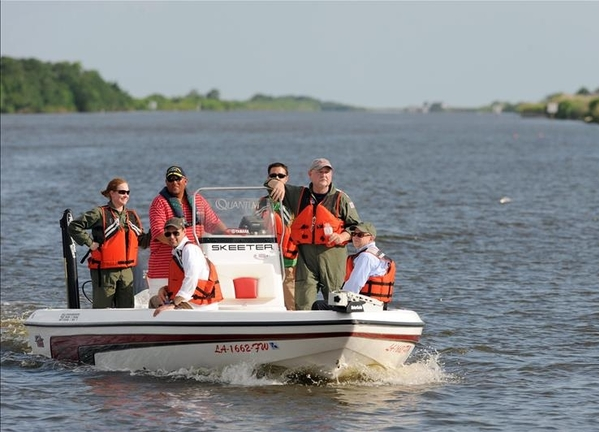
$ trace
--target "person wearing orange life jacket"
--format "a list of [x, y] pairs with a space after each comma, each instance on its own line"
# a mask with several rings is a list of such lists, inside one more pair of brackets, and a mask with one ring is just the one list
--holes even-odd
[[218, 304], [223, 298], [215, 266], [204, 255], [199, 246], [189, 240], [186, 236], [186, 225], [184, 219], [174, 217], [165, 222], [163, 234], [170, 242], [172, 249], [172, 258], [169, 270], [168, 284], [160, 288], [157, 294], [150, 299], [150, 308], [156, 308], [154, 316], [167, 309], [192, 309], [213, 310], [218, 309]]
[[[348, 291], [372, 297], [384, 303], [384, 310], [387, 310], [387, 305], [392, 299], [396, 268], [395, 263], [382, 252], [375, 244], [376, 232], [374, 225], [368, 222], [362, 222], [356, 226], [352, 234], [352, 242], [357, 252], [347, 257], [345, 282], [342, 287], [343, 291]], [[334, 309], [324, 300], [317, 300], [312, 306], [312, 310], [329, 310]]]
[[[284, 301], [287, 310], [295, 310], [295, 268], [297, 263], [298, 249], [297, 245], [291, 240], [291, 231], [290, 226], [293, 216], [287, 207], [281, 205], [281, 201], [272, 201], [272, 208], [274, 211], [277, 239], [282, 248], [283, 260], [284, 261], [285, 275], [283, 283]], [[274, 162], [267, 167], [268, 179], [278, 179], [283, 183], [287, 183], [289, 178], [288, 167], [284, 164], [280, 162]], [[266, 205], [266, 201], [270, 197], [264, 197], [259, 204], [259, 208], [263, 209]]]
[[359, 221], [358, 212], [348, 195], [334, 186], [332, 182], [333, 172], [332, 164], [326, 159], [318, 157], [311, 164], [307, 173], [311, 181], [308, 187], [285, 184], [276, 178], [270, 179], [264, 184], [271, 190], [271, 197], [275, 200], [282, 200], [283, 205], [290, 209], [295, 216], [291, 226], [291, 239], [298, 245], [299, 253], [296, 269], [295, 296], [297, 310], [309, 310], [316, 299], [319, 289], [324, 298], [328, 298], [329, 288], [337, 288], [343, 283], [345, 274], [345, 264], [347, 253], [345, 246], [351, 237], [350, 232]]
[[[93, 293], [93, 308], [107, 308], [111, 307], [124, 308], [134, 307], [134, 283], [133, 269], [136, 265], [139, 244], [144, 235], [141, 221], [135, 210], [125, 208], [130, 196], [129, 184], [122, 178], [114, 178], [108, 184], [105, 190], [100, 193], [109, 200], [108, 204], [92, 209], [71, 222], [68, 227], [69, 234], [77, 244], [89, 246], [91, 255], [88, 261], [91, 276]], [[91, 229], [91, 235], [86, 231]]]

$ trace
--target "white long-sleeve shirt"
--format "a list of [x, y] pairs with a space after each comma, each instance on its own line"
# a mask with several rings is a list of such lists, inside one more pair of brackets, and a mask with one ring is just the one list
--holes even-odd
[[[183, 266], [183, 270], [185, 275], [181, 286], [176, 296], [181, 296], [187, 301], [191, 300], [196, 288], [199, 279], [206, 280], [209, 278], [209, 266], [205, 257], [199, 246], [190, 242], [188, 238], [184, 237], [179, 244], [172, 252]], [[187, 242], [190, 244], [186, 246]]]
[[[381, 276], [387, 273], [389, 264], [387, 261], [383, 260], [368, 252], [358, 254], [354, 261], [354, 268], [350, 275], [349, 279], [343, 284], [343, 290], [358, 293], [366, 283], [369, 277], [374, 276]], [[378, 251], [376, 247], [375, 242], [371, 242], [359, 249], [357, 253], [361, 252], [369, 248], [374, 248]]]

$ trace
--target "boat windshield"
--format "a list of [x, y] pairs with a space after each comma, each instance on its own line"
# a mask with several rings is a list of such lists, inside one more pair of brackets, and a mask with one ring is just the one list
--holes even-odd
[[[202, 243], [208, 238], [218, 236], [268, 237], [272, 238], [276, 236], [274, 203], [268, 197], [268, 191], [263, 186], [258, 187], [227, 187], [219, 188], [215, 187], [199, 188], [194, 195], [194, 199], [198, 213], [193, 216], [193, 224], [202, 228], [195, 230], [197, 243]], [[218, 228], [218, 221], [222, 222], [228, 229], [224, 232]]]
[[[282, 296], [282, 283], [284, 271], [284, 264], [280, 245], [277, 238], [274, 207], [265, 187], [253, 187], [199, 188], [194, 195], [194, 199], [198, 213], [192, 217], [195, 238], [207, 258], [216, 266], [223, 291], [231, 293], [234, 282], [240, 278], [252, 278], [258, 280], [259, 296], [272, 297], [277, 306], [284, 309], [284, 302]], [[236, 299], [237, 294], [228, 294]]]

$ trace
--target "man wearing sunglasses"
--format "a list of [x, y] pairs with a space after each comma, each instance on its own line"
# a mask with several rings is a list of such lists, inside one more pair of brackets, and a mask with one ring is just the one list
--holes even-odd
[[[272, 207], [274, 211], [277, 236], [277, 241], [281, 244], [285, 271], [285, 276], [283, 281], [284, 301], [287, 310], [295, 310], [295, 267], [297, 263], [298, 249], [296, 245], [291, 240], [291, 232], [290, 228], [292, 217], [290, 210], [286, 207], [281, 205], [281, 201], [274, 201]], [[268, 179], [277, 179], [284, 183], [289, 180], [288, 167], [284, 164], [280, 162], [274, 162], [267, 167]], [[258, 207], [263, 208], [266, 204], [266, 200], [271, 199], [270, 197], [265, 197]]]
[[218, 304], [223, 298], [215, 267], [204, 255], [199, 246], [191, 242], [186, 236], [186, 228], [184, 219], [175, 217], [168, 220], [164, 225], [163, 234], [171, 246], [172, 256], [169, 265], [169, 272], [168, 283], [159, 289], [158, 294], [150, 298], [150, 308], [156, 308], [154, 316], [167, 309], [196, 309], [211, 310], [218, 309]]
[[265, 184], [271, 191], [271, 197], [275, 200], [282, 200], [283, 205], [290, 209], [295, 217], [291, 226], [291, 238], [299, 249], [295, 283], [295, 301], [297, 310], [309, 310], [316, 299], [319, 288], [324, 298], [328, 298], [329, 287], [335, 289], [343, 283], [345, 272], [345, 262], [347, 255], [346, 244], [351, 239], [350, 231], [359, 221], [357, 210], [348, 195], [334, 186], [332, 182], [333, 174], [332, 164], [325, 158], [317, 158], [311, 164], [308, 171], [310, 182], [309, 187], [289, 185], [276, 178], [269, 178]]
[[[395, 263], [380, 250], [375, 243], [376, 231], [374, 225], [368, 222], [363, 222], [355, 226], [352, 232], [352, 243], [357, 252], [347, 257], [345, 282], [342, 287], [343, 290], [372, 297], [383, 302], [385, 311], [392, 298], [396, 270]], [[317, 300], [312, 306], [312, 310], [329, 310], [334, 309], [324, 300]]]
[[[195, 238], [191, 224], [192, 218], [193, 196], [187, 192], [186, 186], [188, 181], [185, 173], [180, 166], [171, 166], [166, 170], [165, 181], [165, 186], [153, 200], [149, 209], [149, 216], [152, 238], [149, 257], [147, 279], [150, 297], [156, 295], [159, 288], [167, 284], [172, 251], [170, 243], [161, 229], [169, 218], [177, 217], [185, 219], [186, 235], [193, 242]], [[205, 231], [211, 233], [222, 233], [226, 231], [226, 226], [218, 217], [205, 199], [200, 195], [196, 195], [196, 230], [199, 237]]]

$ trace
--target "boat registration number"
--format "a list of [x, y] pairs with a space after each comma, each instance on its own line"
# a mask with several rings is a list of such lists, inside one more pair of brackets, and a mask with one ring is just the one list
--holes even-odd
[[386, 351], [390, 352], [399, 353], [401, 354], [406, 353], [410, 351], [412, 347], [410, 345], [396, 344], [391, 344], [387, 349], [386, 347]]
[[255, 342], [253, 343], [222, 344], [216, 344], [214, 353], [218, 354], [222, 354], [249, 353], [256, 352], [267, 351], [271, 349], [278, 349], [277, 343], [271, 342]]
[[80, 313], [62, 313], [57, 321], [62, 322], [75, 322], [79, 320]]

